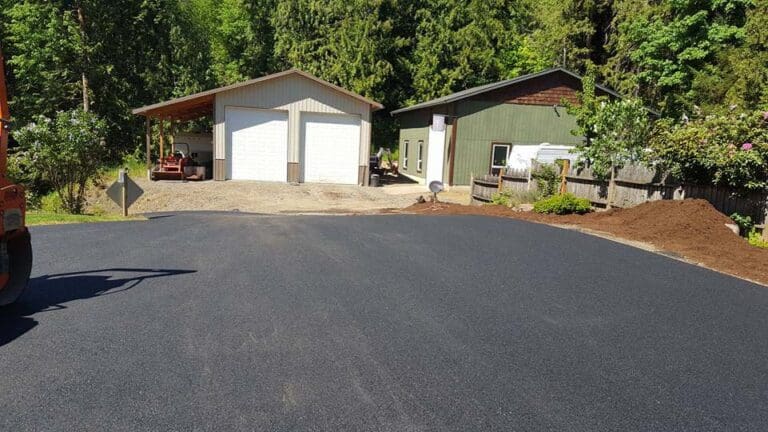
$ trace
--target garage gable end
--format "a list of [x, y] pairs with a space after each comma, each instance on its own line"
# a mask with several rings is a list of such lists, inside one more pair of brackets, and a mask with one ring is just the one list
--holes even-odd
[[[233, 135], [228, 131], [233, 128], [227, 115], [235, 110], [258, 110], [286, 112], [286, 174], [283, 181], [295, 182], [304, 181], [322, 181], [334, 183], [361, 183], [361, 167], [367, 166], [367, 158], [370, 148], [371, 125], [370, 121], [372, 106], [364, 100], [300, 74], [289, 74], [279, 78], [227, 90], [217, 94], [215, 99], [214, 126], [215, 159], [220, 160], [219, 171], [227, 171], [225, 175], [217, 174], [216, 179], [237, 178], [237, 173], [229, 170], [238, 170], [239, 162], [227, 159], [240, 157], [241, 146], [233, 141]], [[326, 169], [318, 171], [323, 163], [328, 167], [334, 160], [341, 164], [335, 174]], [[353, 119], [353, 125], [333, 121], [317, 122], [317, 118], [334, 119]], [[310, 147], [304, 147], [303, 133], [308, 126]], [[314, 165], [308, 168], [304, 163], [312, 161]], [[335, 137], [333, 133], [341, 133], [342, 139]], [[325, 162], [321, 162], [325, 158], [330, 158]], [[304, 118], [312, 120], [307, 123]], [[327, 155], [321, 153], [329, 151]]]

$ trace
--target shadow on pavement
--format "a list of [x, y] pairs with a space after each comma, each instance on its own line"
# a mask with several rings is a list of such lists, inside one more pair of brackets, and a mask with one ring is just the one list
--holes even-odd
[[66, 309], [65, 303], [118, 293], [132, 289], [145, 280], [192, 273], [197, 272], [193, 270], [170, 270], [127, 268], [113, 268], [107, 269], [42, 276], [32, 279], [28, 288], [19, 301], [15, 304], [0, 308], [0, 347], [14, 340], [36, 326], [38, 322], [32, 317], [37, 314], [60, 309]]

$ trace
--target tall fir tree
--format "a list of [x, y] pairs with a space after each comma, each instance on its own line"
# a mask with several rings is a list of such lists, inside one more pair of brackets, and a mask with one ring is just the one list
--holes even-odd
[[418, 23], [416, 30], [415, 45], [410, 63], [414, 91], [410, 102], [434, 98], [462, 89], [516, 76], [540, 67], [537, 57], [526, 47], [524, 38], [519, 36], [525, 24], [525, 14], [520, 2], [509, 0], [426, 0], [415, 16]]

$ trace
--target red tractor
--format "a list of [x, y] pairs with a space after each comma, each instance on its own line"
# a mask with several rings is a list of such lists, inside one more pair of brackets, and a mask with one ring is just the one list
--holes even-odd
[[190, 148], [188, 144], [184, 143], [174, 143], [170, 155], [159, 159], [158, 163], [151, 172], [151, 180], [155, 181], [160, 180], [184, 180], [182, 181], [192, 180], [197, 181], [205, 179], [205, 169], [199, 165], [195, 158], [195, 154], [190, 153]]
[[180, 143], [178, 144], [174, 143], [170, 155], [160, 158], [157, 165], [151, 172], [151, 180], [186, 180], [185, 167], [193, 165], [193, 161], [190, 156], [189, 145]]
[[4, 306], [15, 302], [21, 295], [28, 283], [32, 267], [32, 252], [30, 234], [25, 224], [26, 204], [24, 188], [11, 182], [7, 176], [7, 159], [10, 123], [10, 117], [5, 78], [4, 59], [0, 50], [0, 306]]

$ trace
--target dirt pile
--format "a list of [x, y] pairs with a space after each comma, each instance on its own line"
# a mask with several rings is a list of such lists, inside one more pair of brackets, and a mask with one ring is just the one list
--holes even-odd
[[624, 239], [648, 243], [661, 250], [674, 253], [714, 269], [768, 284], [768, 250], [751, 246], [742, 238], [734, 234], [725, 224], [733, 222], [728, 217], [719, 212], [706, 200], [685, 200], [681, 201], [658, 201], [646, 203], [633, 208], [597, 212], [581, 216], [577, 215], [558, 216], [537, 214], [530, 212], [518, 212], [498, 206], [461, 206], [449, 204], [419, 204], [409, 207], [405, 212], [421, 214], [472, 214], [515, 218], [557, 225], [572, 225], [591, 230], [607, 233]]

